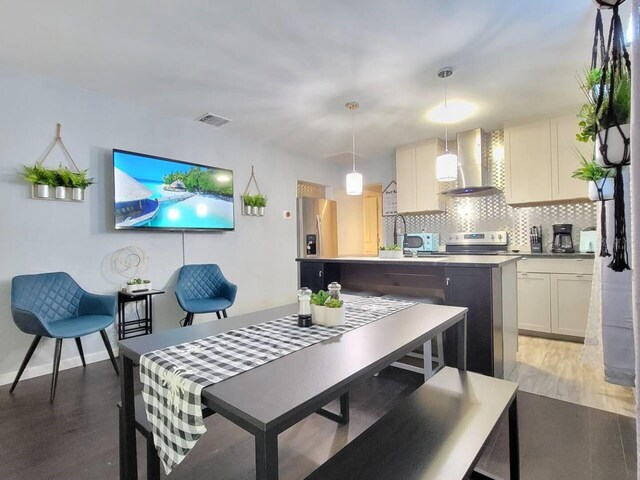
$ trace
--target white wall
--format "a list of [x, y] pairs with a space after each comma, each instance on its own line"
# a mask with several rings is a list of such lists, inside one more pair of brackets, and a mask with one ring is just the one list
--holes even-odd
[[[182, 237], [180, 233], [116, 232], [113, 227], [111, 148], [118, 148], [234, 169], [236, 195], [244, 189], [253, 164], [262, 190], [270, 198], [265, 217], [243, 217], [236, 202], [236, 231], [226, 233], [185, 233], [185, 255], [187, 263], [219, 263], [226, 277], [238, 285], [236, 304], [229, 313], [233, 315], [294, 301], [297, 286], [295, 218], [283, 219], [282, 210], [295, 211], [296, 181], [300, 179], [330, 185], [335, 183], [339, 173], [335, 166], [306, 161], [233, 134], [233, 123], [219, 129], [188, 120], [168, 116], [62, 83], [9, 70], [0, 69], [0, 330], [0, 384], [12, 381], [31, 340], [14, 325], [10, 312], [10, 281], [14, 275], [53, 271], [67, 271], [87, 290], [98, 293], [113, 293], [121, 281], [110, 271], [109, 258], [115, 250], [130, 245], [141, 247], [149, 254], [149, 269], [146, 275], [156, 286], [167, 289], [167, 294], [155, 298], [155, 328], [174, 328], [183, 315], [172, 293], [177, 271], [182, 264]], [[96, 177], [97, 184], [87, 189], [87, 200], [80, 204], [30, 199], [30, 187], [18, 175], [22, 164], [31, 164], [40, 159], [54, 134], [56, 121], [62, 123], [63, 140], [80, 168], [89, 168], [90, 175]], [[42, 341], [24, 376], [50, 373], [53, 341]], [[99, 336], [95, 334], [84, 340], [88, 361], [106, 358]], [[63, 347], [63, 368], [79, 364], [74, 342], [66, 341]], [[63, 158], [57, 148], [56, 155], [45, 164], [55, 166]]]

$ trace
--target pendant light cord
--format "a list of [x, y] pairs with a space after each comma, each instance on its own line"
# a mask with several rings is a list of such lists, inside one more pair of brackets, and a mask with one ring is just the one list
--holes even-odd
[[352, 110], [352, 144], [353, 166], [353, 172], [356, 172], [356, 160], [355, 139], [355, 110], [356, 109]]
[[[445, 76], [444, 79], [445, 101], [444, 102], [445, 115], [445, 119], [447, 116], [447, 80], [448, 76]], [[445, 123], [445, 153], [448, 153], [448, 123]], [[446, 122], [448, 122], [448, 118], [447, 117]]]

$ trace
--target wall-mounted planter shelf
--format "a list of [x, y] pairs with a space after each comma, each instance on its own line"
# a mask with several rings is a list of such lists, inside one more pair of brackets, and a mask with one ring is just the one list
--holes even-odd
[[85, 201], [85, 193], [83, 189], [77, 189], [65, 187], [58, 187], [44, 186], [45, 188], [41, 185], [31, 185], [31, 198], [39, 200], [51, 200], [80, 203]]

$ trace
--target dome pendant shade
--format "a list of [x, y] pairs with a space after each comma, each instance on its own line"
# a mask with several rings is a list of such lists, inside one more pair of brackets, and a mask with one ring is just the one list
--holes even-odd
[[346, 191], [347, 195], [362, 195], [363, 189], [363, 175], [360, 173], [354, 171], [347, 174], [346, 177]]
[[436, 177], [438, 182], [448, 182], [457, 180], [458, 158], [455, 154], [445, 151], [446, 152], [436, 158]]

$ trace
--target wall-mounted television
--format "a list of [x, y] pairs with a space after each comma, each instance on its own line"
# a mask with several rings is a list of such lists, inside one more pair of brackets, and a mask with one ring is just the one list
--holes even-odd
[[115, 221], [115, 229], [133, 229], [182, 231], [187, 230], [205, 231], [234, 230], [234, 203], [233, 170], [207, 166], [143, 154], [114, 149], [113, 154]]

